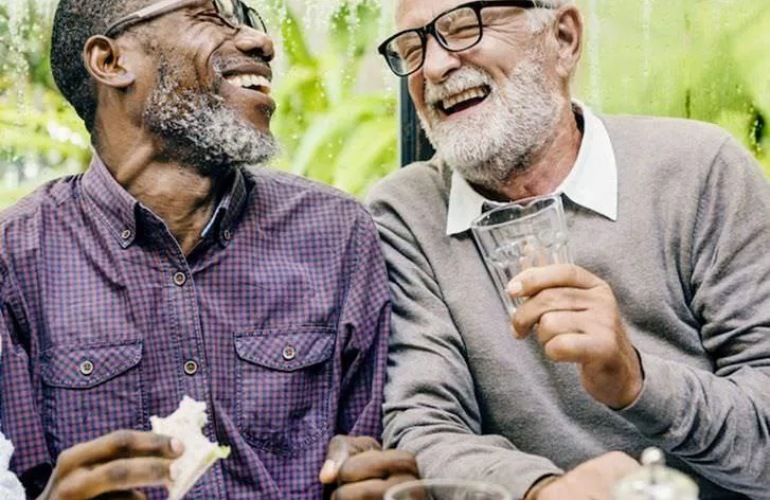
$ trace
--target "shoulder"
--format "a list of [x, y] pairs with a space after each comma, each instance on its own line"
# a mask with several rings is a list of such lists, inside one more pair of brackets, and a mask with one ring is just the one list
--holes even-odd
[[34, 230], [48, 219], [54, 219], [66, 216], [67, 206], [78, 197], [78, 185], [82, 175], [75, 175], [56, 179], [42, 185], [13, 205], [0, 212], [0, 237], [4, 243], [6, 238], [12, 234], [32, 234]]
[[427, 245], [436, 238], [442, 238], [446, 231], [449, 196], [452, 170], [437, 161], [413, 163], [388, 176], [375, 185], [370, 191], [366, 202], [377, 226], [383, 243], [387, 246], [401, 246], [404, 241], [422, 241]]
[[451, 170], [440, 163], [433, 160], [427, 162], [417, 162], [400, 169], [386, 177], [373, 186], [366, 198], [366, 203], [378, 224], [384, 223], [385, 219], [394, 216], [408, 225], [425, 224], [432, 220], [440, 220], [445, 224], [449, 194], [451, 186]]
[[13, 205], [0, 212], [0, 272], [4, 275], [10, 272], [22, 263], [35, 258], [39, 251], [41, 246], [40, 236], [46, 228], [58, 227], [57, 221], [71, 217], [71, 201], [77, 198], [77, 186], [80, 176], [70, 176], [57, 179], [42, 185]]
[[68, 202], [77, 196], [77, 185], [79, 184], [82, 174], [68, 176], [62, 177], [52, 180], [41, 185], [13, 205], [5, 209], [0, 212], [0, 224], [27, 219], [42, 211], [51, 210], [57, 210], [60, 205]]
[[650, 181], [659, 187], [663, 179], [672, 184], [700, 186], [712, 179], [715, 174], [741, 177], [746, 175], [762, 177], [760, 166], [754, 156], [727, 131], [716, 125], [688, 119], [630, 116], [601, 116], [608, 131], [621, 176], [633, 178], [637, 182]]
[[660, 117], [619, 115], [617, 116], [599, 116], [606, 127], [616, 153], [632, 155], [650, 155], [649, 159], [676, 157], [686, 155], [692, 160], [710, 161], [714, 159], [726, 143], [734, 142], [731, 135], [719, 126], [709, 123], [689, 119]]
[[434, 161], [427, 162], [416, 162], [402, 168], [388, 175], [373, 186], [366, 199], [367, 204], [396, 199], [401, 199], [405, 200], [411, 197], [440, 196], [448, 191], [446, 169]]
[[[317, 242], [324, 241], [348, 241], [352, 238], [358, 238], [361, 233], [372, 235], [377, 235], [370, 214], [361, 202], [352, 196], [333, 187], [289, 173], [261, 167], [245, 171], [246, 181], [250, 186], [249, 205], [250, 215], [258, 226], [265, 228], [266, 224], [275, 228], [287, 237], [298, 238], [297, 233], [302, 233], [304, 238], [313, 239]], [[295, 230], [287, 231], [290, 227]]]

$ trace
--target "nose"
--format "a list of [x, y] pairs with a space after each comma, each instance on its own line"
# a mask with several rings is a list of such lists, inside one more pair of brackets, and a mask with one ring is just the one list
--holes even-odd
[[441, 46], [432, 36], [428, 36], [425, 48], [425, 58], [422, 70], [425, 79], [433, 83], [440, 83], [444, 81], [451, 72], [457, 69], [462, 65], [458, 53], [448, 51]]
[[270, 62], [274, 57], [274, 45], [272, 39], [266, 33], [242, 24], [237, 33], [234, 41], [237, 49], [245, 54], [262, 59], [266, 62]]

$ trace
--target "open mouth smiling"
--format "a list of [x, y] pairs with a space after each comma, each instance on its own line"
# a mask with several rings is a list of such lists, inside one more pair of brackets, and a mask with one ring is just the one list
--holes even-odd
[[491, 90], [486, 84], [482, 86], [471, 88], [437, 101], [435, 105], [440, 111], [446, 115], [451, 115], [464, 110], [468, 109], [481, 103], [489, 96]]
[[252, 91], [256, 91], [268, 96], [270, 95], [271, 89], [271, 82], [264, 76], [253, 73], [243, 73], [241, 74], [234, 74], [223, 76], [224, 80], [229, 84], [236, 87]]

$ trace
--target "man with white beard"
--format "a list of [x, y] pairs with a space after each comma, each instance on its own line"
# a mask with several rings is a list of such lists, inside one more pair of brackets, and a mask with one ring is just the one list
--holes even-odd
[[184, 497], [190, 499], [301, 499], [381, 497], [387, 487], [418, 475], [413, 457], [404, 451], [380, 449], [381, 413], [390, 307], [386, 273], [374, 223], [359, 202], [335, 190], [262, 166], [278, 149], [269, 127], [275, 103], [270, 97], [273, 44], [257, 11], [239, 0], [60, 0], [57, 8], [52, 39], [51, 64], [54, 80], [90, 130], [95, 155], [86, 173], [52, 181], [3, 214], [0, 224], [0, 335], [2, 339], [2, 431], [15, 446], [10, 468], [22, 479], [28, 499], [167, 498], [163, 487], [183, 488], [197, 468], [170, 467], [185, 449], [181, 441], [150, 431], [150, 415], [168, 416], [186, 395], [206, 405], [208, 419], [199, 438], [230, 447], [230, 457], [216, 462]]
[[[437, 152], [433, 159], [408, 166], [373, 187], [368, 201], [383, 240], [393, 299], [393, 318], [386, 390], [384, 439], [387, 445], [414, 452], [423, 476], [481, 479], [506, 485], [515, 497], [530, 499], [606, 499], [617, 480], [639, 466], [634, 459], [649, 445], [665, 450], [668, 463], [696, 479], [703, 498], [770, 498], [770, 189], [752, 156], [718, 127], [684, 120], [599, 116], [570, 96], [570, 81], [580, 57], [583, 27], [579, 10], [567, 0], [527, 1], [397, 0], [396, 32], [379, 47], [393, 72], [406, 79], [423, 127]], [[507, 293], [525, 301], [510, 318], [469, 232], [470, 222], [494, 204], [558, 192], [565, 206], [574, 264], [529, 268], [508, 282]]]

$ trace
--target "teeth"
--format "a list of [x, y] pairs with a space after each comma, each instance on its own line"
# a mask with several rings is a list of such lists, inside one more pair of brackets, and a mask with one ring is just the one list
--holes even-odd
[[229, 76], [225, 78], [227, 82], [235, 86], [243, 88], [254, 88], [266, 94], [269, 94], [271, 89], [271, 85], [268, 79], [264, 76], [252, 74]]
[[475, 88], [466, 90], [460, 93], [445, 99], [441, 101], [442, 107], [446, 110], [450, 109], [458, 104], [471, 99], [483, 98], [486, 94], [479, 86]]

